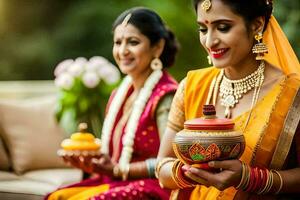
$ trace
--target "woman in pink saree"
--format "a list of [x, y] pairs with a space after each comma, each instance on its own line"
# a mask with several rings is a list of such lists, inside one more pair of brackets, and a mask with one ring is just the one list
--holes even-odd
[[154, 171], [161, 135], [164, 131], [171, 102], [177, 86], [176, 81], [163, 69], [174, 63], [178, 45], [172, 32], [166, 28], [160, 17], [154, 12], [145, 8], [133, 8], [122, 13], [116, 20], [113, 26], [114, 36], [113, 55], [120, 69], [126, 76], [119, 87], [112, 93], [108, 105], [102, 133], [101, 157], [97, 158], [79, 158], [74, 156], [64, 157], [74, 166], [80, 168], [89, 173], [96, 173], [97, 176], [58, 190], [45, 197], [51, 200], [60, 199], [169, 199], [170, 191], [160, 187], [158, 182], [154, 177]]

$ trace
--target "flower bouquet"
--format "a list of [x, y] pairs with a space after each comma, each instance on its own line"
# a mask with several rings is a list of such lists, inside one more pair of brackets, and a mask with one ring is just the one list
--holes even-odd
[[116, 86], [120, 79], [120, 73], [117, 67], [104, 58], [96, 55], [88, 60], [83, 57], [76, 58], [75, 60], [71, 59], [65, 60], [58, 64], [54, 71], [55, 79], [55, 84], [59, 89], [58, 101], [56, 111], [56, 116], [62, 127], [70, 134], [74, 132], [80, 122], [84, 122], [88, 123], [90, 132], [94, 133], [96, 137], [100, 137], [103, 118], [105, 105], [110, 93]]

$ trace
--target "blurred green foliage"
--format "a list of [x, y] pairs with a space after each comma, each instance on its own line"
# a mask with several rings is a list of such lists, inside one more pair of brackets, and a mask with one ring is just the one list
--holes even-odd
[[[111, 54], [112, 46], [112, 40], [111, 25], [116, 17], [124, 10], [134, 6], [146, 6], [157, 11], [168, 25], [175, 33], [181, 44], [181, 49], [175, 66], [170, 69], [170, 72], [179, 80], [183, 78], [188, 70], [201, 66], [207, 66], [206, 54], [200, 47], [195, 19], [195, 14], [192, 5], [191, 0], [118, 0], [46, 0], [0, 0], [0, 36], [1, 40], [0, 51], [0, 80], [34, 80], [53, 79], [53, 71], [57, 63], [67, 58], [73, 58], [81, 56], [88, 57], [99, 55], [103, 56], [114, 62]], [[275, 13], [294, 48], [297, 52], [298, 57], [300, 54], [300, 37], [296, 37], [299, 30], [300, 20], [299, 0], [281, 0], [275, 2]]]

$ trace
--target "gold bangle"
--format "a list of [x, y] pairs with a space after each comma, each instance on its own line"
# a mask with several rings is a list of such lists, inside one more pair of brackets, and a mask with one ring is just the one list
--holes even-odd
[[246, 174], [245, 163], [241, 161], [242, 166], [242, 170], [241, 179], [239, 183], [235, 188], [237, 189], [241, 189], [242, 187], [240, 186], [244, 185], [244, 183], [246, 179]]
[[170, 157], [166, 157], [168, 158], [164, 158], [158, 162], [155, 168], [155, 176], [158, 180], [159, 176], [159, 173], [163, 165], [167, 164], [166, 163], [175, 161], [177, 159]]
[[275, 193], [276, 194], [280, 194], [278, 193], [282, 190], [283, 184], [283, 179], [280, 173], [276, 170], [271, 170], [271, 172], [273, 172], [278, 175], [279, 179], [280, 179], [280, 183], [279, 187]]

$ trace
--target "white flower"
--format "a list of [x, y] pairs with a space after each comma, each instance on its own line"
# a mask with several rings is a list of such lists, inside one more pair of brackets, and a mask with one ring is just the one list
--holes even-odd
[[54, 71], [54, 74], [56, 77], [63, 73], [67, 71], [68, 67], [72, 64], [73, 64], [74, 61], [72, 59], [69, 59], [65, 60], [59, 63], [56, 67]]
[[80, 76], [84, 71], [85, 67], [85, 66], [87, 62], [86, 58], [82, 57], [77, 57], [79, 58], [76, 58], [72, 65], [69, 66], [68, 71], [70, 74], [76, 77]]
[[93, 56], [95, 57], [91, 57], [89, 60], [89, 62], [94, 63], [96, 63], [100, 65], [100, 66], [103, 65], [107, 65], [105, 64], [110, 63], [106, 58], [99, 56]]
[[72, 88], [74, 82], [74, 78], [69, 74], [65, 72], [65, 73], [60, 74], [60, 76], [58, 76], [55, 80], [55, 85], [60, 88], [62, 88], [68, 90]]
[[98, 75], [103, 79], [104, 79], [105, 82], [109, 84], [113, 84], [120, 80], [120, 73], [118, 69], [113, 65], [111, 63], [107, 63], [106, 65], [101, 66], [101, 67], [98, 71]]
[[104, 63], [100, 63], [94, 62], [90, 60], [86, 65], [86, 71], [91, 71], [96, 72], [102, 67], [100, 66]]
[[83, 74], [82, 79], [84, 85], [88, 88], [93, 88], [97, 86], [100, 81], [100, 77], [95, 73], [91, 72], [87, 72]]
[[87, 59], [83, 57], [80, 57], [76, 58], [74, 62], [79, 65], [83, 66], [87, 63]]

